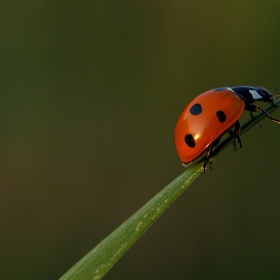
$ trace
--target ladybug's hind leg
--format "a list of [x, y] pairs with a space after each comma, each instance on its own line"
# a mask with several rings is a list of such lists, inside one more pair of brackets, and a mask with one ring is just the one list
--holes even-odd
[[[220, 137], [216, 139], [208, 148], [205, 155], [203, 167], [203, 172], [206, 173], [207, 165], [208, 162], [212, 151], [214, 151], [214, 150], [217, 146], [221, 138], [222, 137]], [[209, 163], [212, 164], [212, 162]]]
[[203, 167], [203, 173], [206, 173], [207, 165], [210, 155], [210, 154], [213, 150], [214, 149], [210, 146], [207, 151], [205, 155]]
[[[234, 130], [233, 132], [236, 137], [238, 142], [240, 146], [241, 149], [242, 147], [242, 141], [239, 135], [241, 131], [241, 126], [239, 120], [237, 120], [234, 125]], [[236, 146], [235, 140], [234, 142], [234, 146]]]

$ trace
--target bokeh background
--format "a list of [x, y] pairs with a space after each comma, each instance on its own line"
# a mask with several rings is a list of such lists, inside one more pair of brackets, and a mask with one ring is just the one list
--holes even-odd
[[[57, 279], [97, 244], [184, 170], [176, 154], [173, 143], [173, 130], [179, 114], [190, 99], [202, 92], [215, 87], [241, 85], [264, 86], [271, 90], [280, 85], [280, 1], [204, 1], [46, 1], [2, 1], [0, 12], [0, 32], [1, 36], [0, 55], [0, 126], [1, 130], [0, 147], [0, 279]], [[280, 126], [265, 119], [261, 128], [256, 126], [243, 136], [244, 149], [235, 152], [229, 147], [215, 161], [214, 170], [198, 178], [192, 185], [119, 261], [104, 278], [113, 279], [276, 279], [280, 272], [280, 212], [279, 159]], [[250, 118], [246, 112], [241, 119], [243, 123]], [[272, 115], [280, 118], [280, 109]]]

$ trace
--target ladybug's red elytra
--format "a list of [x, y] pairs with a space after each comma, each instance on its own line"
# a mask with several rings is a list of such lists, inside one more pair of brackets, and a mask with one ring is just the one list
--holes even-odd
[[270, 103], [278, 107], [274, 102], [274, 97], [269, 91], [262, 87], [239, 86], [227, 87], [213, 89], [205, 92], [199, 95], [189, 102], [189, 103], [184, 109], [179, 118], [175, 127], [174, 136], [175, 147], [183, 165], [188, 165], [194, 160], [205, 153], [205, 158], [203, 166], [204, 173], [206, 172], [207, 162], [211, 153], [217, 146], [223, 134], [230, 130], [233, 126], [233, 133], [235, 134], [240, 145], [242, 148], [242, 143], [239, 136], [240, 130], [240, 124], [238, 119], [244, 110], [250, 111], [250, 113], [262, 111], [266, 117], [280, 125], [280, 120], [274, 118], [267, 112], [258, 106], [251, 103], [257, 101], [261, 101]]

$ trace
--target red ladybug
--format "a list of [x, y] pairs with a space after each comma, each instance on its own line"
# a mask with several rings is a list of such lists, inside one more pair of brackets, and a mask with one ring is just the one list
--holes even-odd
[[218, 144], [223, 134], [234, 127], [233, 132], [236, 136], [241, 148], [242, 147], [241, 140], [239, 136], [240, 130], [240, 124], [238, 119], [245, 109], [251, 112], [257, 112], [261, 111], [271, 120], [280, 124], [280, 120], [274, 118], [264, 110], [258, 106], [251, 103], [257, 101], [261, 101], [270, 103], [278, 107], [274, 102], [274, 97], [269, 91], [262, 87], [238, 86], [234, 87], [227, 87], [212, 89], [197, 96], [186, 106], [181, 114], [175, 127], [174, 136], [175, 147], [183, 165], [187, 165], [206, 152], [203, 167], [205, 173], [207, 166], [207, 162], [211, 153]]

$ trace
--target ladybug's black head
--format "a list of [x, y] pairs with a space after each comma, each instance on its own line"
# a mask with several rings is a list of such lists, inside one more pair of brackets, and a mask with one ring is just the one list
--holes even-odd
[[262, 101], [267, 102], [275, 106], [275, 107], [279, 107], [274, 103], [275, 97], [274, 99], [274, 95], [273, 95], [266, 89], [262, 87], [259, 87], [255, 89], [259, 92], [258, 93], [262, 96]]

